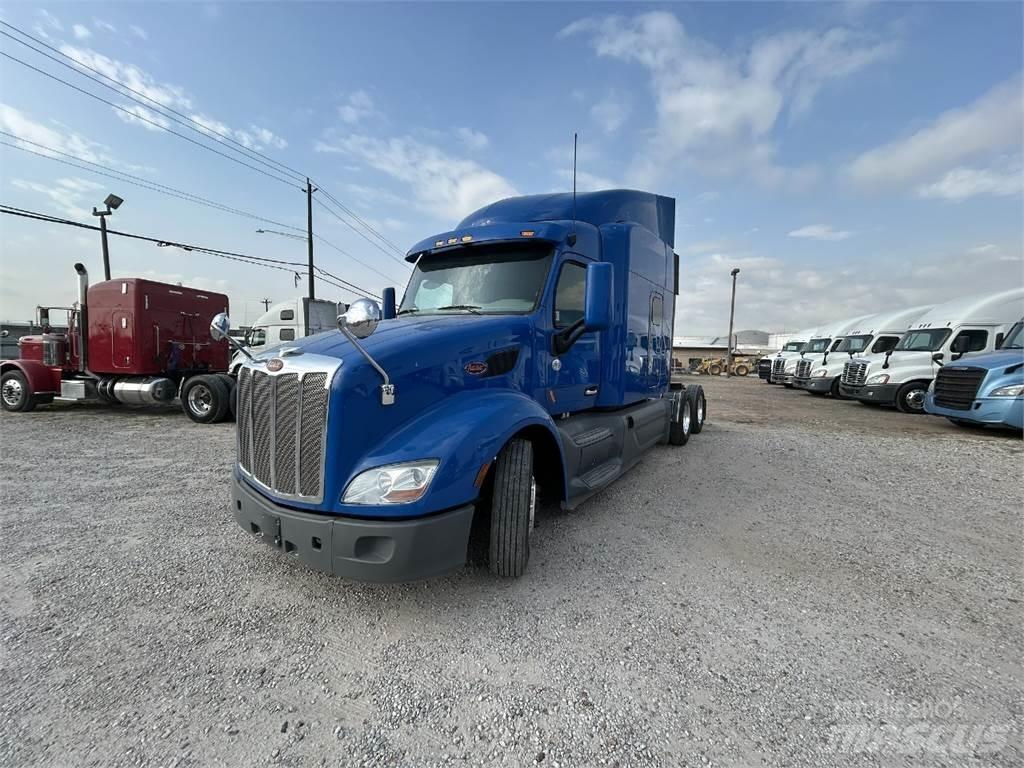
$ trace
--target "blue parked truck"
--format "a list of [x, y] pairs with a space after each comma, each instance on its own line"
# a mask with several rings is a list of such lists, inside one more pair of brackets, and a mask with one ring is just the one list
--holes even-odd
[[[248, 360], [239, 371], [237, 390], [237, 458], [233, 481], [233, 515], [244, 530], [313, 567], [349, 578], [379, 582], [421, 579], [456, 569], [465, 563], [471, 531], [485, 541], [490, 571], [501, 576], [519, 577], [526, 569], [539, 489], [571, 510], [614, 481], [657, 444], [681, 445], [702, 428], [707, 408], [703, 389], [670, 384], [670, 354], [680, 264], [674, 250], [674, 199], [642, 192], [617, 190], [578, 195], [554, 194], [504, 199], [471, 214], [453, 230], [426, 239], [407, 252], [414, 269], [400, 307], [386, 290], [383, 311], [370, 299], [357, 299], [338, 320], [339, 329], [311, 336]], [[214, 333], [224, 336], [230, 321], [223, 315], [213, 322]]]
[[968, 364], [952, 364], [942, 365], [926, 396], [925, 409], [928, 413], [947, 417], [951, 421], [962, 426], [994, 426], [1020, 430], [1024, 429], [1024, 319], [1012, 326], [996, 352], [971, 359]]

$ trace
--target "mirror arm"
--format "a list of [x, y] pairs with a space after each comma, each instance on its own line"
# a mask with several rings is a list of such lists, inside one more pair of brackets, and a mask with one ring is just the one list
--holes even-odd
[[225, 335], [224, 338], [228, 341], [230, 346], [234, 347], [238, 351], [242, 353], [251, 361], [255, 360], [254, 356], [250, 353], [246, 347], [245, 347], [233, 337], [229, 335]]
[[569, 326], [563, 329], [554, 335], [552, 345], [554, 354], [559, 355], [565, 353], [582, 336], [585, 331], [583, 317]]
[[382, 377], [385, 388], [390, 386], [390, 381], [387, 373], [363, 347], [359, 342], [358, 338], [343, 326], [340, 331], [364, 357], [367, 361], [377, 372]]

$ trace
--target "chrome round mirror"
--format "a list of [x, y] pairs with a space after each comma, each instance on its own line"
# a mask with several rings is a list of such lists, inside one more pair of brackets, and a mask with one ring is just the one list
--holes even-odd
[[346, 330], [359, 339], [366, 338], [375, 331], [381, 319], [381, 309], [374, 300], [367, 298], [359, 298], [352, 302], [345, 313], [338, 316], [337, 321], [339, 329]]
[[214, 340], [218, 341], [228, 337], [231, 324], [229, 317], [226, 313], [218, 313], [212, 320], [210, 324], [210, 333]]
[[7, 329], [3, 329], [0, 333], [0, 338], [7, 338], [9, 335], [9, 330]]

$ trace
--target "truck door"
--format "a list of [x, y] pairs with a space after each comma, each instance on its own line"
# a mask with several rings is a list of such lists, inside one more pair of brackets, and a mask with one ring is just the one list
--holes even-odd
[[[584, 333], [570, 349], [559, 355], [551, 355], [548, 367], [549, 396], [547, 400], [548, 409], [552, 413], [569, 413], [593, 408], [596, 401], [600, 379], [600, 354], [598, 332]], [[582, 261], [564, 261], [560, 267], [555, 290], [552, 321], [552, 335], [583, 318], [586, 267]]]
[[112, 315], [112, 365], [116, 368], [132, 368], [134, 349], [133, 320], [133, 313], [125, 311], [115, 311]]

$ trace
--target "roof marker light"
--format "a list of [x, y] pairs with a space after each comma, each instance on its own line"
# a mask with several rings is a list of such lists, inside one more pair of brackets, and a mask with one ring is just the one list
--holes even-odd
[[435, 243], [435, 247], [441, 247], [445, 244], [445, 240], [437, 240]]
[[463, 235], [461, 238], [461, 242], [466, 243], [470, 242], [474, 239], [472, 235]]
[[534, 230], [524, 230], [519, 233], [523, 237], [532, 237], [536, 234]]
[[451, 245], [456, 244], [457, 244], [458, 240], [457, 238], [453, 237], [452, 237], [447, 240], [447, 244]]

